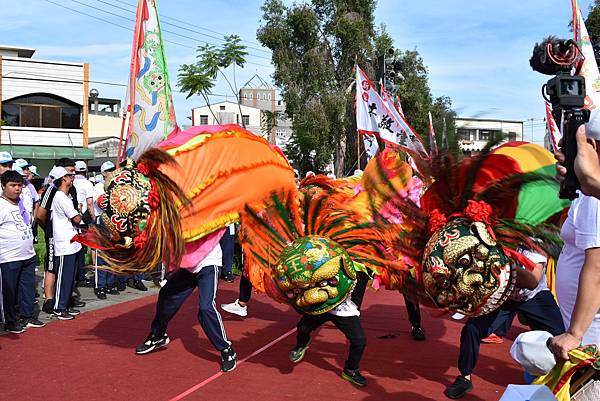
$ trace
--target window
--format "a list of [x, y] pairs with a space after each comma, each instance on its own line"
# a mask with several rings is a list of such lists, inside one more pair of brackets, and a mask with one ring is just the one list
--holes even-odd
[[222, 105], [219, 107], [221, 111], [224, 111], [226, 108], [226, 106], [224, 105]]
[[508, 141], [516, 141], [517, 139], [517, 133], [515, 132], [509, 132], [508, 135]]
[[501, 132], [498, 130], [479, 130], [479, 140], [484, 141], [488, 141], [493, 140], [501, 135]]
[[208, 125], [208, 115], [200, 115], [199, 118], [199, 124], [202, 125]]
[[269, 92], [268, 96], [268, 100], [271, 100], [271, 95]]
[[457, 130], [458, 139], [461, 140], [465, 141], [469, 141], [473, 140], [476, 136], [476, 130], [473, 129], [459, 128]]
[[81, 129], [81, 113], [82, 107], [71, 101], [53, 95], [45, 94], [32, 94], [15, 98], [5, 101], [2, 105], [2, 113], [0, 117], [4, 122], [8, 126], [54, 128]]
[[242, 119], [243, 123], [245, 126], [249, 126], [250, 124], [250, 119], [249, 115], [242, 115]]

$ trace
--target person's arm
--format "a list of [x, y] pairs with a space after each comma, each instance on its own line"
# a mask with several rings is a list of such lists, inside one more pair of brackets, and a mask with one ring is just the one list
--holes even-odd
[[87, 210], [90, 215], [90, 217], [93, 219], [91, 220], [95, 220], [95, 212], [94, 208], [93, 199], [92, 197], [88, 197], [86, 200], [87, 206]]
[[571, 318], [570, 325], [566, 332], [559, 336], [552, 338], [549, 342], [549, 347], [556, 357], [564, 360], [568, 360], [568, 352], [580, 346], [583, 336], [591, 324], [596, 314], [600, 308], [600, 277], [600, 248], [591, 248], [586, 251], [584, 264], [580, 273], [578, 289], [576, 301]]
[[35, 214], [35, 218], [39, 225], [45, 228], [48, 216], [48, 212], [51, 208], [56, 192], [56, 188], [52, 186], [47, 188], [42, 197], [38, 208]]
[[71, 218], [72, 223], [76, 226], [78, 226], [81, 222], [81, 215], [77, 214], [77, 215]]
[[[577, 148], [577, 155], [575, 159], [575, 172], [580, 183], [581, 191], [586, 195], [600, 198], [600, 162], [596, 148], [596, 142], [592, 139], [588, 139], [585, 132], [585, 128], [582, 124], [576, 132]], [[555, 153], [555, 157], [558, 161], [557, 166], [557, 177], [559, 181], [563, 181], [566, 175], [565, 158], [564, 154], [559, 149]]]
[[534, 269], [530, 271], [522, 267], [517, 268], [516, 273], [516, 283], [518, 287], [524, 288], [530, 290], [535, 289], [538, 285], [542, 277], [544, 269], [544, 264], [540, 263], [536, 263]]

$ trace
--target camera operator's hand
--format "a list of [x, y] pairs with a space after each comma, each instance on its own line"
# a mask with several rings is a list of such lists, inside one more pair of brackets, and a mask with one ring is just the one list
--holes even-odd
[[[574, 165], [576, 174], [581, 184], [581, 191], [586, 195], [593, 196], [600, 199], [600, 161], [596, 149], [596, 144], [595, 140], [586, 138], [585, 128], [582, 124], [578, 129], [576, 133], [577, 149], [577, 154]], [[557, 167], [557, 178], [561, 183], [565, 178], [567, 169], [564, 165], [565, 157], [561, 150], [557, 150], [554, 157], [558, 160]], [[560, 139], [559, 146], [562, 146], [564, 140]]]
[[568, 360], [569, 358], [568, 352], [580, 346], [581, 344], [581, 339], [571, 333], [570, 334], [567, 330], [564, 334], [550, 338], [547, 343], [547, 345], [550, 350], [554, 355], [557, 361], [562, 360]]

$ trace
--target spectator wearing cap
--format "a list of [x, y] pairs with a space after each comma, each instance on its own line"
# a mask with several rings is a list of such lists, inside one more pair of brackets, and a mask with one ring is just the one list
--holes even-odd
[[[83, 161], [80, 160], [75, 162], [75, 173], [73, 185], [76, 189], [78, 205], [78, 209], [82, 217], [82, 222], [86, 224], [93, 224], [95, 221], [95, 213], [93, 205], [93, 194], [94, 188], [92, 183], [87, 178], [87, 164]], [[79, 259], [80, 263], [77, 270], [77, 286], [82, 286], [89, 287], [93, 286], [93, 281], [85, 276], [85, 256], [87, 252], [87, 248], [82, 246]]]
[[[33, 175], [29, 169], [32, 165], [28, 163], [25, 159], [16, 159], [14, 165], [15, 170], [21, 173], [24, 178], [24, 185], [22, 194], [21, 198], [23, 201], [32, 218], [30, 220], [33, 226], [35, 218], [34, 220], [35, 213], [39, 205], [40, 198], [38, 194], [33, 185], [30, 181]], [[35, 231], [34, 234], [35, 237]]]
[[[41, 310], [52, 315], [54, 302], [54, 290], [56, 267], [54, 264], [54, 247], [51, 210], [54, 197], [59, 189], [52, 183], [47, 188], [41, 197], [40, 205], [36, 214], [36, 222], [41, 225], [44, 229], [46, 245], [46, 255], [44, 263], [45, 272], [44, 281], [44, 288], [45, 302]], [[66, 158], [62, 158], [55, 161], [55, 167], [62, 167], [70, 173], [74, 173], [75, 169], [75, 163], [72, 159]], [[72, 185], [69, 194], [75, 210], [78, 206], [77, 201], [76, 189]], [[57, 178], [52, 176], [52, 170], [49, 177], [52, 181]], [[80, 306], [81, 302], [76, 304]]]
[[0, 153], [0, 175], [4, 173], [5, 171], [12, 170], [12, 169], [14, 162], [12, 155], [9, 152], [3, 151], [1, 152]]
[[51, 207], [52, 217], [51, 221], [53, 234], [54, 256], [54, 264], [56, 268], [56, 280], [54, 296], [53, 315], [60, 320], [70, 320], [81, 312], [71, 307], [77, 267], [79, 263], [80, 251], [82, 247], [80, 243], [70, 241], [78, 232], [77, 228], [81, 221], [81, 216], [68, 196], [75, 176], [63, 167], [54, 167], [50, 173], [54, 180], [54, 185], [57, 189]]
[[[29, 221], [30, 216], [22, 206], [20, 199], [23, 186], [23, 178], [18, 172], [7, 170], [0, 177], [2, 192], [0, 200], [0, 278], [2, 293], [2, 315], [5, 330], [14, 333], [22, 333], [26, 327], [42, 327], [45, 325], [34, 317], [34, 299], [33, 294], [35, 283], [35, 252], [33, 248], [33, 235]], [[23, 319], [18, 320], [16, 306], [21, 292], [31, 292], [31, 296], [22, 293], [19, 311]]]
[[[102, 300], [107, 298], [107, 293], [114, 294], [120, 294], [116, 288], [116, 282], [115, 275], [102, 267], [108, 265], [95, 251], [95, 285], [94, 292], [97, 297]], [[101, 225], [101, 215], [103, 211], [97, 204], [98, 198], [105, 193], [104, 188], [105, 179], [115, 170], [115, 165], [111, 161], [107, 161], [102, 164], [100, 169], [101, 175], [96, 176], [96, 183], [94, 187], [93, 198], [93, 204], [95, 209], [96, 223]]]

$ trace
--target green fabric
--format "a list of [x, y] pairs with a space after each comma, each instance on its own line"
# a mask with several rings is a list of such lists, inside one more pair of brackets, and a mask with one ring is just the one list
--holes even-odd
[[89, 160], [94, 158], [94, 154], [93, 149], [74, 147], [56, 147], [34, 146], [19, 146], [0, 145], [0, 151], [8, 151], [14, 158], [35, 159], [42, 159], [53, 160], [66, 157], [78, 160]]
[[[535, 225], [542, 223], [553, 215], [570, 206], [570, 200], [558, 199], [559, 186], [558, 182], [533, 182], [524, 185], [519, 194], [518, 201], [518, 205], [515, 218], [518, 222], [526, 224]], [[555, 165], [548, 165], [532, 172], [554, 177], [556, 173]]]

